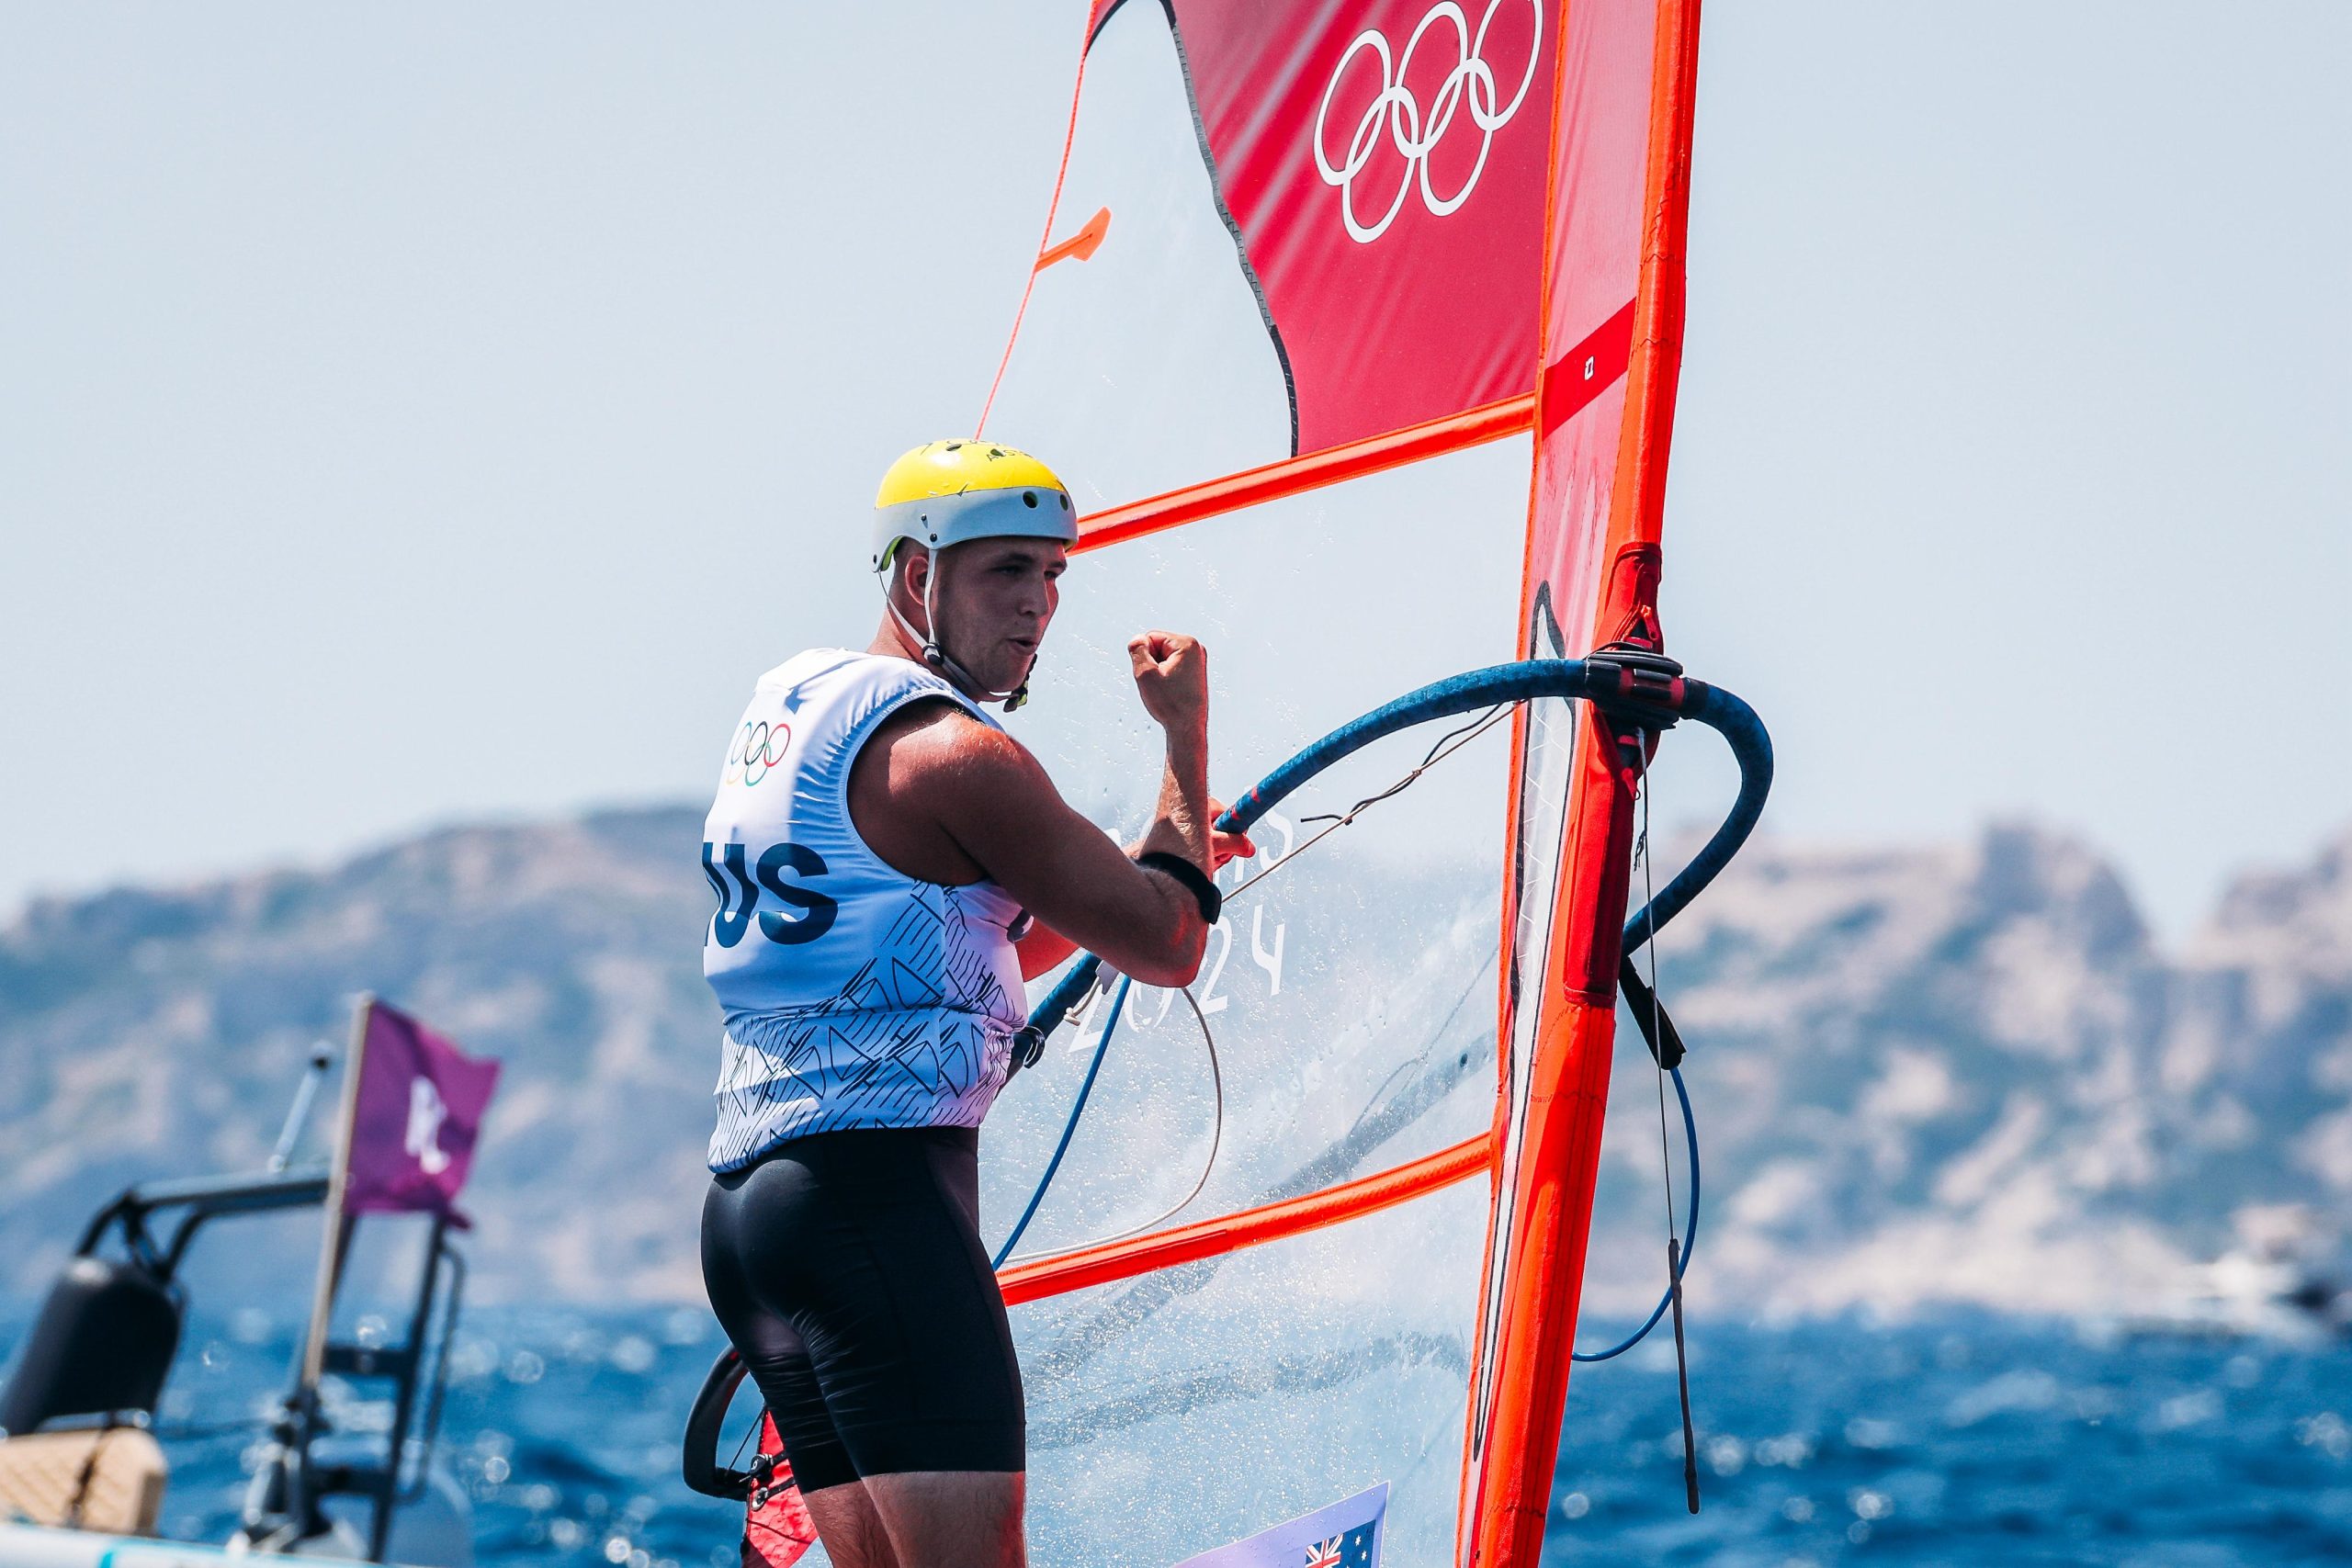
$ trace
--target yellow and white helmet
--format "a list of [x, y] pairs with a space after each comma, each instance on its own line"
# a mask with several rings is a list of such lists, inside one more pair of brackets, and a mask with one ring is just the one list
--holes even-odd
[[1067, 487], [1042, 461], [1012, 447], [974, 437], [928, 443], [903, 455], [886, 472], [876, 495], [871, 563], [876, 572], [884, 570], [899, 540], [909, 539], [935, 550], [976, 539], [994, 537], [1039, 537], [1073, 545], [1078, 541], [1077, 513]]

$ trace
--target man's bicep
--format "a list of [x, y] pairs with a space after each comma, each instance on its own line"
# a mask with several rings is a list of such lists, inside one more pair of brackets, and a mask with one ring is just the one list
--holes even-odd
[[1138, 912], [1129, 906], [1151, 894], [1148, 881], [1109, 837], [1065, 801], [1036, 761], [1007, 737], [993, 734], [986, 743], [969, 749], [942, 789], [942, 821], [953, 837], [992, 879], [1046, 925], [1083, 942], [1106, 921]]

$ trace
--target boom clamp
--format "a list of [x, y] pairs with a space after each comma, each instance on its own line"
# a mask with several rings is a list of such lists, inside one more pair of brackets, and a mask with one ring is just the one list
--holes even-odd
[[1674, 727], [1681, 717], [1692, 683], [1685, 680], [1682, 664], [1665, 654], [1625, 642], [1614, 642], [1589, 652], [1583, 660], [1595, 679], [1590, 701], [1607, 716], [1656, 734]]

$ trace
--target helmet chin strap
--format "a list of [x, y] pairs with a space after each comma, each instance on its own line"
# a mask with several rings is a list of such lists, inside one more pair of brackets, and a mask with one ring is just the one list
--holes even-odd
[[[899, 608], [885, 583], [886, 608], [907, 637], [921, 643], [921, 657], [925, 665], [981, 695], [984, 700], [1003, 703], [1003, 711], [1010, 713], [1023, 706], [1028, 699], [1027, 678], [1008, 691], [992, 691], [944, 650], [931, 629], [919, 633]], [[922, 599], [927, 628], [936, 627], [935, 589], [939, 562], [935, 553], [931, 558]]]

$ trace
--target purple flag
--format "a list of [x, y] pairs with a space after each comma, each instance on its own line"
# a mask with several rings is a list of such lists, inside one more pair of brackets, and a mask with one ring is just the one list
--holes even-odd
[[1188, 1558], [1177, 1568], [1378, 1568], [1379, 1538], [1390, 1485], [1385, 1481], [1361, 1494], [1225, 1547]]
[[343, 1209], [347, 1213], [440, 1211], [465, 1224], [452, 1205], [468, 1175], [482, 1116], [497, 1082], [499, 1063], [469, 1058], [449, 1042], [398, 1010], [379, 1001], [369, 1004], [352, 1122]]

